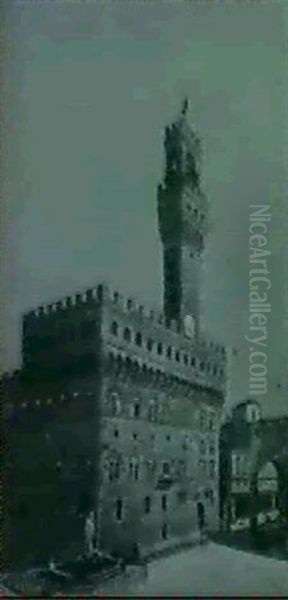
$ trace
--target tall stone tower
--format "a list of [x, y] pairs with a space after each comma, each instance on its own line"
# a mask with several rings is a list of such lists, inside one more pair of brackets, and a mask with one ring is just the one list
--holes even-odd
[[189, 121], [189, 112], [188, 101], [184, 100], [180, 115], [171, 126], [166, 127], [164, 144], [165, 152], [165, 170], [162, 183], [158, 186], [157, 197], [159, 227], [164, 253], [164, 310], [167, 320], [174, 319], [178, 321], [190, 337], [199, 336], [200, 300], [200, 285], [202, 256], [207, 228], [207, 200], [201, 188], [200, 175], [201, 153], [200, 142]]

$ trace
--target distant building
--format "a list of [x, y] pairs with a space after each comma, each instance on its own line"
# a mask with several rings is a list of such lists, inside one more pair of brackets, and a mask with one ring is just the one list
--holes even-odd
[[218, 455], [220, 420], [226, 388], [226, 348], [202, 338], [199, 305], [202, 254], [207, 228], [207, 202], [200, 183], [200, 143], [190, 126], [186, 103], [179, 117], [165, 132], [165, 174], [158, 191], [159, 228], [164, 252], [164, 313], [147, 309], [133, 298], [125, 298], [103, 284], [23, 315], [23, 368], [14, 376], [5, 378], [7, 418], [10, 424], [6, 442], [10, 449], [7, 470], [11, 493], [9, 501], [11, 561], [54, 556], [58, 553], [74, 555], [81, 549], [85, 519], [91, 510], [95, 512], [97, 543], [104, 550], [129, 555], [136, 547], [145, 553], [166, 545], [172, 545], [196, 533], [200, 514], [204, 513], [208, 528], [218, 529]]
[[[277, 433], [277, 427], [281, 431], [277, 421], [272, 422], [267, 419], [263, 420], [258, 402], [249, 399], [237, 405], [232, 412], [232, 417], [222, 427], [220, 439], [220, 515], [223, 525], [229, 528], [240, 519], [247, 519], [247, 526], [249, 522], [249, 518], [254, 514], [258, 515], [259, 525], [268, 512], [279, 508], [279, 475], [273, 460], [275, 460], [275, 442], [272, 446], [270, 461], [268, 443], [265, 444], [265, 437], [270, 434], [271, 442]], [[266, 451], [263, 456], [262, 447], [264, 443]], [[252, 490], [253, 482], [256, 489]], [[284, 427], [288, 429], [285, 422]], [[268, 456], [265, 455], [268, 449]]]

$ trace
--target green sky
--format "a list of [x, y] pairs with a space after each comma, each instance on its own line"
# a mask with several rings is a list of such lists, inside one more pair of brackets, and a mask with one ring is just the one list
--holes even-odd
[[164, 126], [175, 117], [185, 93], [192, 101], [194, 122], [204, 146], [203, 184], [209, 196], [212, 228], [206, 255], [203, 286], [205, 325], [212, 337], [239, 348], [233, 371], [233, 400], [247, 395], [248, 374], [246, 333], [248, 329], [249, 242], [248, 237], [248, 217], [250, 203], [271, 204], [272, 219], [269, 231], [272, 311], [268, 329], [268, 368], [270, 393], [266, 400], [275, 404], [284, 400], [276, 390], [277, 381], [286, 382], [284, 318], [284, 235], [286, 214], [284, 207], [285, 154], [284, 123], [286, 60], [284, 41], [284, 5], [276, 3], [223, 3], [139, 1], [121, 0], [110, 2], [19, 2], [8, 0], [6, 4], [7, 57], [6, 84], [8, 99], [6, 115], [7, 144], [7, 225], [6, 269], [7, 305], [5, 311], [7, 339], [6, 366], [14, 366], [19, 359], [19, 316], [22, 311], [96, 282], [104, 277], [125, 291], [132, 292], [146, 300], [160, 305], [162, 297], [162, 264], [161, 247], [157, 231], [155, 190], [163, 168], [162, 134]]

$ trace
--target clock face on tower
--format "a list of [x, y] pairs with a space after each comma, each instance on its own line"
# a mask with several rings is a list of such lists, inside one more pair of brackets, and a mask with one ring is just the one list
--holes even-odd
[[184, 327], [185, 333], [189, 338], [193, 338], [195, 334], [195, 320], [193, 316], [191, 315], [186, 315], [184, 319]]

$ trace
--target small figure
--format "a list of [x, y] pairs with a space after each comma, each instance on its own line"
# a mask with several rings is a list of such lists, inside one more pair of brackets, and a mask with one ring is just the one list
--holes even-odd
[[57, 568], [56, 570], [56, 566], [53, 558], [51, 558], [49, 562], [49, 570], [52, 572], [56, 572]]
[[85, 545], [86, 553], [88, 557], [92, 557], [94, 552], [94, 546], [95, 528], [95, 524], [94, 515], [93, 511], [91, 511], [86, 519], [85, 524], [84, 530], [85, 540]]

